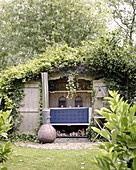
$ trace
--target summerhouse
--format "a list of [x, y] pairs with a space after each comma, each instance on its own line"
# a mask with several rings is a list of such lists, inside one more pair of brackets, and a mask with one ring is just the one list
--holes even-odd
[[34, 133], [35, 129], [38, 127], [40, 119], [41, 113], [42, 111], [42, 116], [43, 124], [50, 123], [56, 129], [58, 137], [85, 137], [86, 135], [85, 131], [88, 126], [91, 122], [93, 118], [99, 116], [95, 114], [95, 110], [104, 106], [103, 98], [107, 95], [106, 87], [102, 80], [96, 80], [92, 77], [87, 75], [78, 75], [75, 84], [76, 88], [71, 97], [68, 97], [69, 91], [67, 88], [67, 78], [60, 72], [49, 73], [47, 72], [41, 72], [41, 82], [37, 81], [29, 81], [25, 83], [24, 90], [24, 98], [22, 102], [22, 107], [18, 108], [23, 118], [20, 127], [20, 132], [25, 133]]

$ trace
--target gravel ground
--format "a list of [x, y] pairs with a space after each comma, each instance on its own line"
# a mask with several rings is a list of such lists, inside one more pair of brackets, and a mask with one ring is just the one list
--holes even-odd
[[72, 139], [66, 138], [68, 139], [57, 139], [52, 143], [47, 143], [43, 144], [30, 142], [17, 142], [13, 143], [17, 146], [26, 147], [32, 148], [43, 149], [60, 150], [70, 150], [85, 149], [93, 149], [97, 148], [95, 146], [98, 144], [96, 143], [92, 143], [90, 142], [86, 139]]

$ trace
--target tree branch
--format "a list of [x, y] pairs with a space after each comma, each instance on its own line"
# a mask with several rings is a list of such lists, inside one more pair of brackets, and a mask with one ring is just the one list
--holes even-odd
[[132, 44], [132, 35], [134, 31], [134, 29], [133, 31], [134, 27], [136, 16], [135, 1], [136, 0], [133, 0], [131, 6], [132, 4], [133, 11], [133, 15], [131, 24], [130, 29], [129, 38], [130, 36], [130, 42], [129, 42], [131, 46]]

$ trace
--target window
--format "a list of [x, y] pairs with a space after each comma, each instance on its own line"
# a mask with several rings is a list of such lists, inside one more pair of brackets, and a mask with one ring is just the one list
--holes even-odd
[[83, 107], [83, 102], [81, 97], [79, 96], [78, 95], [75, 99], [75, 107]]
[[66, 98], [63, 96], [59, 98], [59, 101], [58, 106], [61, 107], [66, 107]]

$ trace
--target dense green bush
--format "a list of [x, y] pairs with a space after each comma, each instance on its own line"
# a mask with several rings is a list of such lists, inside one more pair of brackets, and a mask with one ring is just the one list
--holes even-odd
[[9, 137], [10, 141], [14, 142], [15, 141], [26, 141], [29, 142], [27, 141], [32, 142], [39, 142], [37, 134], [27, 134], [21, 133], [23, 134], [17, 133], [13, 134], [10, 134]]
[[132, 103], [134, 102], [136, 95], [136, 53], [134, 48], [132, 49], [127, 43], [121, 46], [121, 42], [119, 34], [114, 34], [111, 36], [112, 35], [103, 37], [97, 42], [89, 44], [88, 49], [86, 47], [86, 53], [88, 53], [88, 57], [85, 58], [86, 62], [85, 61], [86, 70], [88, 70], [96, 79], [104, 78], [107, 85], [109, 89], [117, 91], [127, 100]]
[[[0, 111], [0, 163], [2, 163], [8, 160], [9, 156], [12, 151], [10, 144], [10, 142], [8, 142], [7, 138], [8, 134], [7, 136], [7, 131], [9, 130], [11, 126], [10, 121], [11, 123], [11, 115], [10, 117], [11, 110], [9, 109], [13, 108], [11, 106], [11, 102], [5, 95], [5, 104], [7, 108], [8, 109], [4, 111]], [[6, 167], [2, 167], [3, 168], [6, 170]], [[0, 168], [1, 169], [1, 166]]]
[[105, 118], [107, 122], [104, 126], [108, 128], [108, 130], [104, 129], [101, 130], [93, 126], [93, 130], [108, 140], [108, 142], [102, 143], [98, 146], [99, 148], [103, 150], [103, 155], [101, 156], [95, 157], [95, 163], [104, 170], [109, 170], [113, 169], [116, 170], [120, 170], [125, 169], [125, 170], [129, 169], [134, 170], [136, 169], [136, 115], [135, 117], [136, 111], [136, 105], [135, 103], [132, 107], [127, 101], [123, 101], [123, 98], [120, 98], [120, 95], [116, 92], [109, 91], [111, 97], [107, 97], [105, 98], [109, 100], [110, 108], [111, 109], [103, 108], [102, 109], [96, 111]]

